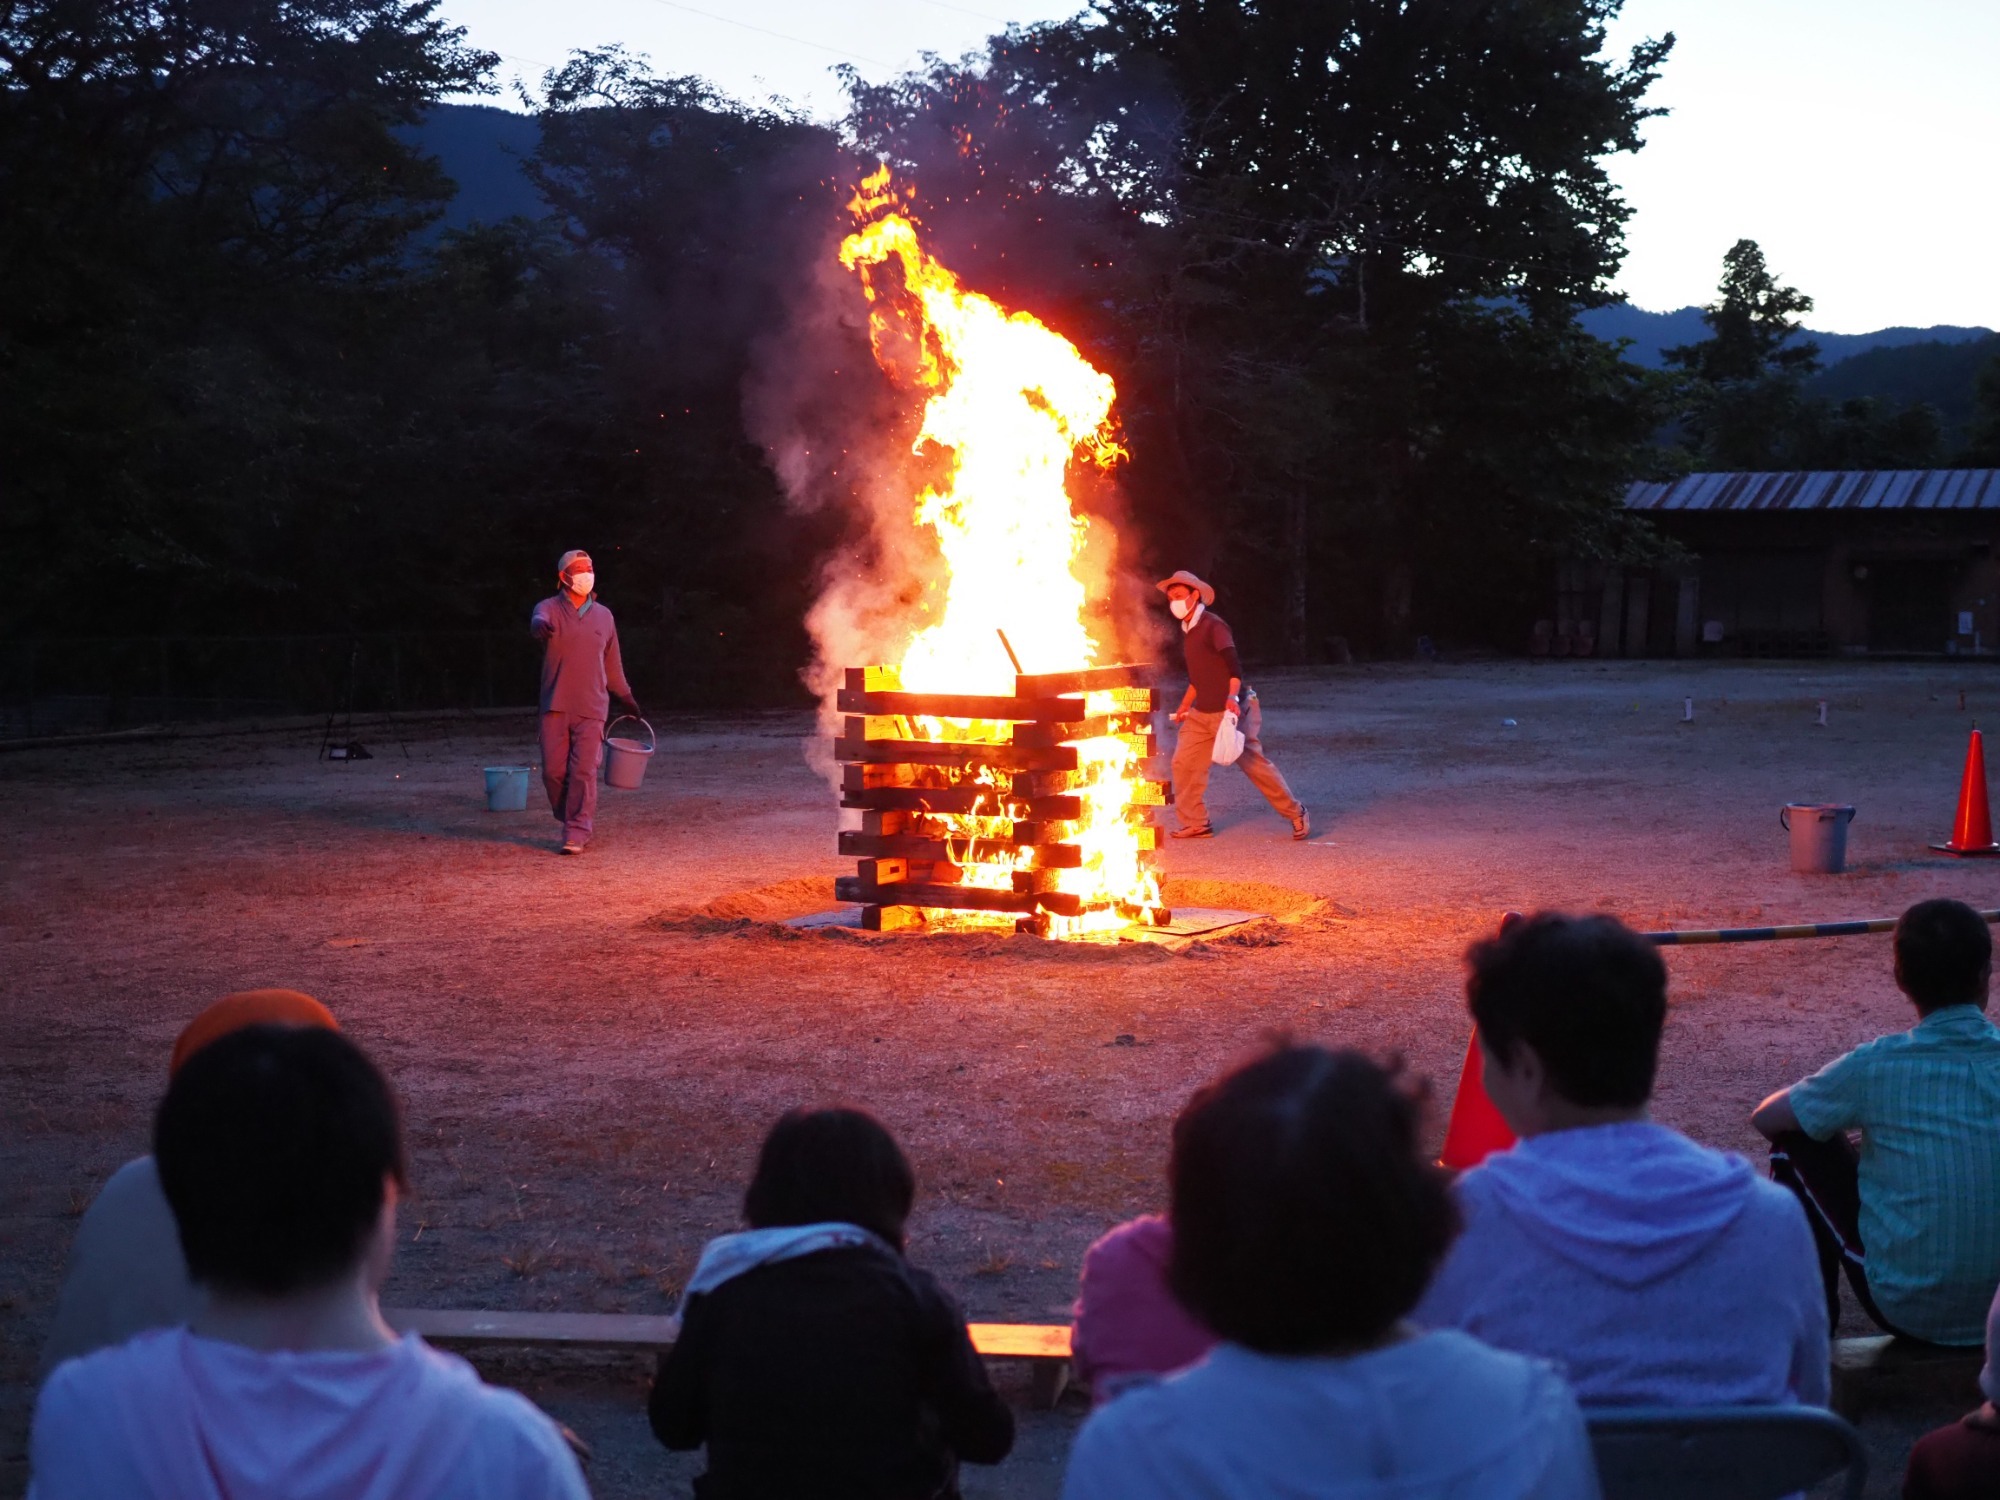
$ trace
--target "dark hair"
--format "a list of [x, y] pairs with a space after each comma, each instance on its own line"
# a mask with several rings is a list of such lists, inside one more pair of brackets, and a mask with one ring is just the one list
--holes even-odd
[[1556, 1092], [1572, 1104], [1587, 1107], [1638, 1107], [1650, 1098], [1666, 1014], [1666, 968], [1655, 947], [1610, 916], [1573, 917], [1541, 912], [1469, 948], [1468, 1007], [1488, 1049], [1505, 1060], [1523, 1042], [1537, 1053]]
[[406, 1187], [407, 1173], [399, 1110], [388, 1082], [351, 1040], [325, 1029], [263, 1024], [226, 1035], [194, 1054], [174, 1077], [155, 1117], [154, 1151], [162, 1187], [175, 1216], [191, 1277], [227, 1291], [278, 1296], [326, 1284], [355, 1266], [381, 1213], [385, 1178]]
[[1418, 1158], [1419, 1097], [1399, 1075], [1352, 1051], [1283, 1045], [1198, 1091], [1175, 1122], [1169, 1172], [1173, 1241], [1168, 1280], [1182, 1303], [1220, 1336], [1270, 1354], [1310, 1354], [1365, 1346], [1379, 1339], [1416, 1304], [1458, 1228], [1442, 1172]]
[[915, 1177], [909, 1162], [887, 1129], [870, 1114], [852, 1107], [790, 1110], [780, 1118], [765, 1139], [744, 1202], [744, 1218], [754, 1229], [835, 1221], [859, 1225], [901, 1249], [915, 1194]]
[[1975, 1002], [1982, 998], [1981, 981], [1992, 959], [1992, 941], [1986, 922], [1971, 906], [1951, 898], [1935, 898], [1912, 905], [1900, 916], [1893, 935], [1897, 981], [1921, 1011], [1928, 1012], [1949, 1005]]

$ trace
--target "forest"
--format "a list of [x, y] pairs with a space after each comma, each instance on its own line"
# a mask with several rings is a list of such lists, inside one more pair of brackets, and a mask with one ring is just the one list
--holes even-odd
[[1704, 338], [1649, 371], [1580, 326], [1580, 313], [1611, 301], [1629, 217], [1606, 163], [1637, 148], [1672, 36], [1607, 55], [1613, 0], [1463, 6], [1455, 0], [1334, 0], [1308, 7], [1214, 7], [1191, 0], [1105, 0], [1069, 21], [1001, 32], [981, 52], [874, 85], [848, 74], [846, 117], [831, 123], [737, 100], [614, 46], [576, 54], [540, 81], [531, 176], [542, 211], [440, 231], [454, 187], [413, 130], [442, 101], [492, 95], [495, 64], [433, 0], [16, 0], [0, 9], [0, 481], [7, 640], [519, 631], [565, 547], [589, 548], [648, 701], [683, 705], [797, 702], [809, 604], [855, 521], [834, 471], [787, 488], [787, 445], [888, 409], [833, 257], [855, 182], [882, 161], [914, 188], [913, 211], [964, 282], [1061, 330], [1117, 382], [1125, 462], [1077, 501], [1115, 519], [1134, 578], [1187, 565], [1213, 578], [1254, 660], [1407, 653], [1416, 637], [1518, 647], [1560, 559], [1656, 557], [1663, 545], [1617, 505], [1627, 482], [1702, 467], [1886, 467], [2000, 460], [2000, 356], [1980, 374], [1978, 406], [1955, 452], [1931, 406], [1814, 395], [1815, 356], [1796, 331], [1811, 298], [1778, 282], [1751, 241], [1730, 248]]

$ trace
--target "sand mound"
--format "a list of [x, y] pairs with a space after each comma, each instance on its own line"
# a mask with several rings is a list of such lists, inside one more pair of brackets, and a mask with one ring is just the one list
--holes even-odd
[[723, 894], [697, 906], [670, 908], [655, 915], [646, 925], [669, 931], [715, 932], [761, 924], [780, 924], [790, 918], [826, 910], [836, 905], [832, 876], [815, 876], [787, 880], [747, 890]]
[[1305, 892], [1259, 882], [1242, 882], [1176, 877], [1167, 877], [1161, 885], [1169, 908], [1203, 908], [1262, 912], [1279, 919], [1295, 919], [1315, 914], [1329, 905], [1324, 899]]

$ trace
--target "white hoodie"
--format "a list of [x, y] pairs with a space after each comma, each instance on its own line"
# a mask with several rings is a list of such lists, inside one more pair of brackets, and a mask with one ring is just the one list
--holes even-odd
[[40, 1393], [32, 1425], [30, 1500], [518, 1500], [588, 1500], [577, 1463], [555, 1425], [521, 1395], [486, 1386], [464, 1361], [433, 1350], [413, 1335], [373, 1352], [263, 1352], [174, 1329], [156, 1331], [59, 1366]]
[[1648, 1121], [1549, 1132], [1521, 1142], [1462, 1175], [1454, 1186], [1465, 1227], [1411, 1318], [1422, 1326], [1459, 1328], [1488, 1343], [1557, 1362], [1584, 1405], [1790, 1403], [1825, 1405], [1829, 1394], [1827, 1319], [1816, 1251], [1800, 1205], [1787, 1191], [1759, 1177], [1742, 1157], [1712, 1150]]

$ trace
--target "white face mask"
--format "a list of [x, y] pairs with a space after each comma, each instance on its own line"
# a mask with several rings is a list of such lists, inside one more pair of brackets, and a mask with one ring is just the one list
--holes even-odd
[[1171, 612], [1176, 619], [1185, 620], [1192, 611], [1195, 602], [1187, 597], [1180, 597], [1169, 600], [1169, 607]]
[[568, 586], [574, 592], [587, 595], [594, 589], [594, 572], [579, 572], [570, 575]]

